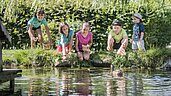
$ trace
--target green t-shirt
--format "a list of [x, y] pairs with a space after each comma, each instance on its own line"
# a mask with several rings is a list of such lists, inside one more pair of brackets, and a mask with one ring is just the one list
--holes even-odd
[[123, 37], [127, 36], [127, 34], [125, 30], [123, 29], [121, 29], [121, 33], [120, 31], [117, 35], [113, 30], [109, 32], [109, 35], [113, 36], [111, 37], [117, 42], [115, 43], [119, 43], [123, 38]]
[[68, 45], [70, 43], [71, 37], [72, 37], [74, 33], [72, 29], [71, 28], [69, 34], [68, 32], [68, 36], [67, 38], [65, 34], [61, 34], [61, 37], [59, 41], [58, 40], [58, 45], [61, 46], [62, 46], [62, 42], [63, 43], [66, 45]]
[[48, 26], [48, 24], [45, 18], [41, 21], [39, 21], [36, 17], [32, 17], [28, 22], [28, 25], [33, 25], [34, 28], [37, 28], [43, 24], [46, 26]]

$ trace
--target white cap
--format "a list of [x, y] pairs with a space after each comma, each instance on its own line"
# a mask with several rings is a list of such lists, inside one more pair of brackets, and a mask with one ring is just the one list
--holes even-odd
[[142, 15], [138, 13], [134, 13], [134, 15], [132, 15], [142, 20]]

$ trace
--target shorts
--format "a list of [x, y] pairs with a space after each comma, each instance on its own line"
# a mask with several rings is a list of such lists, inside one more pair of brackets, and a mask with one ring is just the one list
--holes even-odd
[[119, 43], [115, 43], [114, 41], [114, 44], [113, 49], [119, 49], [122, 43], [120, 42], [122, 41], [121, 39]]
[[[62, 52], [62, 46], [58, 45], [57, 47], [57, 51], [58, 53]], [[70, 44], [66, 44], [68, 45], [65, 45], [65, 48], [69, 49]]]
[[[38, 29], [41, 29], [41, 26], [40, 26], [36, 28], [34, 27], [32, 27], [32, 31], [33, 29], [34, 31]], [[29, 30], [29, 25], [27, 25], [27, 30]]]
[[42, 29], [41, 28], [41, 26], [40, 26], [36, 28], [33, 27], [32, 30]]
[[145, 51], [144, 40], [140, 40], [142, 41], [132, 41], [132, 49], [134, 50], [141, 49]]

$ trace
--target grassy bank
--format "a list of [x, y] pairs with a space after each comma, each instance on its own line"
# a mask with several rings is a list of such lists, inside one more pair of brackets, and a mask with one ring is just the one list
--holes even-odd
[[4, 64], [13, 64], [19, 66], [32, 66], [36, 64], [38, 66], [52, 66], [53, 62], [54, 64], [55, 56], [55, 52], [54, 50], [50, 50], [36, 49], [29, 49], [27, 50], [3, 50], [3, 60]]
[[[92, 52], [91, 57], [91, 63], [97, 63], [95, 64], [105, 63], [109, 63], [113, 64], [118, 68], [126, 67], [130, 67], [135, 66], [140, 68], [144, 67], [145, 68], [156, 68], [160, 67], [165, 63], [169, 56], [170, 58], [171, 56], [171, 49], [162, 49], [156, 48], [158, 49], [150, 49], [145, 52], [142, 52], [140, 51], [136, 53], [134, 52], [127, 52], [127, 55], [125, 56], [120, 56], [116, 55], [116, 52], [96, 52]], [[29, 49], [27, 50], [3, 50], [3, 60], [4, 64], [13, 64], [17, 66], [54, 66], [56, 60], [60, 58], [60, 55], [56, 56], [55, 54], [55, 50], [51, 50], [35, 49]], [[76, 54], [73, 53], [69, 59], [73, 64], [74, 61], [78, 61]], [[81, 64], [80, 62], [79, 64]]]

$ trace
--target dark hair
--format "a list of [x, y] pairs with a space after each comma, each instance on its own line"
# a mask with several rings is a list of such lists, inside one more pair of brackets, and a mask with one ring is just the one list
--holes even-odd
[[112, 22], [112, 26], [122, 26], [121, 20], [120, 22], [118, 19], [116, 19]]
[[40, 15], [45, 15], [45, 14], [44, 10], [41, 9], [39, 10], [37, 12], [36, 11], [34, 15], [37, 19], [37, 14]]
[[59, 24], [59, 33], [63, 34], [62, 28], [66, 25], [67, 27], [68, 25], [68, 33], [70, 30], [69, 25], [65, 22], [63, 22]]

